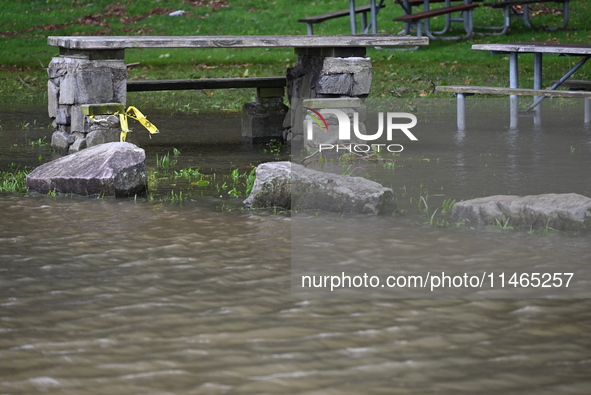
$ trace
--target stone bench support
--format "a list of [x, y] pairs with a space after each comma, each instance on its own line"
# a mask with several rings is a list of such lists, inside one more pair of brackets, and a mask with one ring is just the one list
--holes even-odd
[[[48, 68], [48, 110], [55, 129], [51, 145], [66, 154], [77, 140], [84, 138], [89, 131], [85, 129], [85, 117], [80, 110], [80, 106], [86, 104], [119, 103], [126, 105], [127, 83], [127, 71], [124, 61], [125, 50], [133, 48], [271, 48], [292, 47], [298, 55], [296, 65], [287, 71], [288, 96], [291, 102], [307, 98], [355, 97], [364, 98], [369, 94], [371, 83], [371, 60], [365, 57], [366, 47], [413, 46], [429, 44], [427, 38], [391, 35], [336, 35], [332, 36], [171, 36], [163, 37], [158, 36], [130, 37], [121, 36], [101, 37], [48, 37], [48, 45], [60, 47], [60, 56], [53, 58]], [[247, 118], [253, 130], [243, 130], [243, 139], [248, 142], [264, 142], [273, 137], [257, 129], [279, 124], [274, 133], [282, 137], [281, 126], [286, 123], [291, 127], [293, 115], [285, 122], [279, 122], [283, 117], [280, 112], [285, 110], [283, 103], [278, 103], [274, 92], [259, 90], [260, 96], [255, 103], [251, 103], [243, 109], [243, 117]], [[264, 122], [258, 122], [260, 114], [269, 116]]]

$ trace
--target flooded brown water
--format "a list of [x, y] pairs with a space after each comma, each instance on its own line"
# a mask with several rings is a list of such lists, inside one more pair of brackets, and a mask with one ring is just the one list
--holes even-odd
[[[507, 130], [505, 114], [481, 114], [470, 119], [465, 133], [455, 131], [455, 117], [440, 109], [428, 111], [416, 130], [419, 141], [405, 146], [393, 169], [377, 163], [323, 164], [326, 169], [367, 176], [393, 188], [399, 212], [368, 218], [355, 217], [355, 231], [371, 229], [375, 238], [358, 239], [334, 228], [344, 228], [350, 219], [306, 213], [316, 232], [292, 238], [293, 217], [268, 210], [225, 210], [238, 207], [243, 197], [234, 198], [211, 188], [178, 204], [166, 201], [97, 199], [79, 197], [0, 194], [0, 394], [54, 393], [65, 394], [420, 394], [431, 393], [586, 394], [591, 392], [591, 299], [560, 296], [549, 298], [537, 293], [533, 297], [391, 298], [384, 294], [362, 298], [299, 296], [290, 294], [293, 244], [314, 246], [325, 242], [329, 252], [341, 254], [345, 266], [371, 272], [363, 252], [378, 250], [396, 269], [407, 270], [425, 265], [510, 271], [521, 265], [539, 272], [575, 271], [583, 278], [589, 275], [591, 233], [572, 234], [428, 225], [429, 218], [416, 207], [421, 196], [427, 196], [431, 214], [446, 199], [464, 199], [495, 194], [526, 194], [574, 192], [591, 197], [591, 130], [583, 126], [581, 108], [568, 105], [549, 112], [541, 128], [533, 128], [526, 118], [519, 130]], [[240, 143], [239, 116], [223, 114], [173, 118], [156, 114], [148, 117], [163, 131], [158, 137], [139, 139], [146, 151], [149, 167], [154, 167], [156, 154], [181, 150], [176, 168], [199, 167], [205, 174], [226, 173], [237, 167], [244, 171], [261, 162], [287, 158]], [[0, 111], [0, 170], [7, 170], [11, 163], [29, 167], [55, 158], [49, 149], [28, 144], [47, 134], [44, 108], [14, 108]], [[157, 183], [155, 196], [165, 196], [180, 180]]]

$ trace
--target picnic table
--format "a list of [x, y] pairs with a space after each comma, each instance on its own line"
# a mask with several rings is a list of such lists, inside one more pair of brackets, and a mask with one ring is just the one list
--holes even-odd
[[[509, 88], [497, 87], [455, 86], [442, 86], [435, 88], [441, 92], [452, 92], [458, 95], [458, 128], [464, 128], [463, 100], [465, 94], [506, 94], [510, 96], [511, 104], [511, 127], [517, 127], [518, 112], [517, 107], [517, 97], [522, 94], [536, 97], [534, 101], [525, 112], [529, 112], [538, 108], [540, 103], [547, 97], [557, 96], [568, 97], [584, 97], [586, 102], [585, 109], [585, 121], [590, 119], [588, 111], [591, 94], [587, 88], [582, 91], [557, 91], [556, 89], [570, 79], [576, 71], [580, 69], [591, 57], [591, 45], [575, 44], [565, 44], [550, 42], [532, 42], [528, 43], [492, 44], [474, 44], [471, 49], [489, 51], [493, 54], [509, 55]], [[582, 57], [580, 61], [567, 71], [547, 89], [542, 88], [543, 65], [542, 56], [545, 54]], [[519, 88], [518, 57], [522, 54], [534, 54], [533, 81], [533, 89], [525, 88]]]
[[[262, 111], [276, 104], [279, 109], [283, 109], [284, 86], [288, 84], [288, 95], [291, 102], [320, 95], [334, 97], [347, 96], [354, 97], [365, 96], [370, 93], [372, 69], [371, 60], [366, 55], [366, 47], [376, 47], [427, 45], [429, 39], [383, 34], [365, 35], [336, 35], [314, 36], [293, 35], [277, 36], [54, 36], [48, 37], [48, 45], [59, 48], [59, 56], [54, 57], [48, 66], [48, 110], [57, 130], [51, 144], [59, 139], [64, 142], [62, 151], [68, 151], [77, 135], [81, 141], [89, 130], [87, 120], [81, 110], [81, 105], [117, 103], [125, 105], [128, 91], [187, 89], [257, 88], [257, 104], [261, 113], [253, 111], [242, 117], [243, 125], [248, 121], [249, 125], [261, 124]], [[275, 77], [140, 81], [127, 81], [127, 66], [124, 61], [126, 51], [151, 48], [198, 49], [205, 51], [221, 48], [240, 50], [244, 48], [293, 48], [297, 58], [295, 66], [289, 69], [286, 75]], [[265, 141], [270, 135], [263, 129], [260, 134], [249, 126], [243, 128], [243, 139], [248, 142]], [[268, 114], [274, 120], [282, 115], [273, 132], [280, 139], [284, 115], [278, 112]]]
[[[544, 28], [549, 31], [567, 28], [569, 17], [569, 0], [504, 0], [482, 3], [484, 0], [395, 0], [404, 10], [405, 15], [395, 18], [394, 21], [405, 22], [405, 33], [409, 33], [411, 27], [415, 27], [419, 36], [424, 33], [431, 39], [438, 39], [451, 40], [470, 37], [473, 33], [474, 28], [472, 10], [479, 6], [502, 10], [504, 14], [502, 26], [478, 26], [478, 28], [488, 31], [486, 35], [503, 35], [508, 33], [510, 27], [511, 19], [516, 18], [522, 19], [526, 27], [534, 28], [529, 15], [530, 5], [534, 4], [549, 3], [561, 4], [563, 20], [560, 27]], [[448, 37], [442, 35], [450, 30], [452, 21], [463, 23], [466, 34], [464, 36]], [[432, 32], [430, 26], [430, 19], [442, 15], [446, 15], [445, 26], [442, 31]], [[444, 3], [443, 7], [431, 9], [431, 5], [437, 3]], [[413, 13], [413, 7], [422, 7], [423, 11]], [[451, 16], [458, 12], [457, 16]], [[462, 3], [456, 5], [452, 3]]]
[[[395, 18], [395, 22], [405, 22], [405, 33], [409, 33], [412, 27], [416, 27], [417, 36], [422, 36], [423, 33], [431, 39], [455, 40], [470, 37], [473, 32], [473, 23], [472, 12], [478, 5], [472, 4], [473, 0], [395, 0], [404, 10], [405, 15]], [[441, 36], [450, 30], [452, 21], [462, 23], [466, 34], [462, 36], [446, 37]], [[430, 19], [434, 17], [443, 15], [446, 17], [444, 29], [438, 32], [431, 32]], [[413, 13], [412, 7], [422, 5], [423, 12]], [[431, 3], [444, 3], [443, 7], [431, 9]], [[461, 2], [461, 4], [452, 5], [452, 2]], [[458, 13], [455, 17], [451, 15]]]
[[[529, 28], [534, 28], [529, 16], [529, 8], [530, 4], [549, 3], [553, 3], [562, 4], [562, 13], [563, 21], [560, 27], [545, 28], [545, 30], [552, 31], [566, 28], [569, 20], [569, 0], [506, 0], [504, 1], [497, 1], [483, 4], [484, 6], [496, 9], [502, 9], [504, 14], [503, 19], [503, 25], [495, 27], [484, 27], [484, 29], [495, 30], [499, 30], [499, 33], [487, 33], [490, 35], [503, 35], [507, 33], [510, 27], [511, 19], [515, 18], [522, 19], [525, 26]], [[522, 6], [522, 10], [518, 8]]]
[[584, 65], [591, 56], [591, 45], [573, 44], [564, 44], [549, 42], [533, 42], [529, 43], [495, 44], [476, 44], [471, 47], [475, 50], [483, 50], [490, 51], [494, 54], [509, 54], [509, 78], [510, 88], [518, 88], [518, 55], [525, 53], [529, 53], [534, 54], [534, 84], [533, 89], [542, 89], [542, 70], [543, 66], [542, 57], [543, 54], [556, 54], [564, 56], [581, 56], [582, 58], [579, 62], [564, 74], [556, 84], [549, 88], [551, 90], [555, 89], [572, 76], [578, 69]]
[[[394, 22], [405, 22], [405, 34], [409, 34], [413, 27], [416, 32], [417, 36], [425, 35], [431, 39], [454, 40], [471, 37], [474, 30], [472, 11], [479, 6], [502, 10], [504, 14], [502, 26], [477, 26], [489, 32], [481, 34], [494, 35], [503, 35], [508, 33], [510, 26], [511, 18], [521, 18], [527, 28], [534, 28], [529, 16], [529, 8], [531, 4], [550, 3], [562, 4], [563, 23], [559, 28], [544, 28], [549, 31], [566, 28], [569, 18], [569, 0], [502, 0], [491, 2], [482, 2], [486, 0], [393, 0], [404, 10], [404, 15], [394, 18]], [[339, 18], [348, 16], [350, 21], [351, 34], [358, 34], [356, 14], [362, 14], [362, 26], [361, 33], [366, 34], [371, 33], [376, 34], [378, 30], [377, 15], [381, 8], [385, 7], [385, 0], [364, 0], [360, 6], [356, 0], [349, 0], [349, 7], [350, 8], [302, 18], [297, 21], [307, 24], [307, 35], [313, 35], [313, 26], [335, 18]], [[464, 35], [451, 37], [443, 35], [448, 32], [453, 22], [462, 23], [465, 31]], [[445, 15], [445, 24], [443, 29], [435, 32], [431, 31], [430, 22], [431, 18]], [[434, 8], [430, 6], [437, 3], [443, 3], [442, 7]], [[422, 7], [422, 11], [413, 12], [413, 7]], [[371, 20], [367, 21], [368, 12]]]

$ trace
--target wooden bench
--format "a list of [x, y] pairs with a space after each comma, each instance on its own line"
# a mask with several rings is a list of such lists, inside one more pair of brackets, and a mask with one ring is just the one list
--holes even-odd
[[[365, 56], [367, 46], [427, 45], [427, 38], [420, 39], [413, 37], [401, 37], [394, 35], [373, 35], [369, 36], [353, 35], [332, 35], [330, 36], [187, 36], [181, 37], [169, 36], [165, 37], [155, 36], [67, 37], [48, 37], [48, 45], [59, 47], [61, 57], [85, 58], [89, 60], [112, 59], [124, 59], [125, 50], [137, 48], [280, 48], [293, 47], [296, 53], [304, 53], [312, 55], [341, 57], [358, 56]], [[253, 78], [194, 79], [139, 81], [126, 81], [127, 92], [200, 89], [256, 88], [261, 95], [261, 90], [276, 90], [287, 86], [286, 77], [260, 77]]]
[[[591, 81], [581, 80], [570, 80], [570, 79], [565, 81], [559, 86], [563, 87], [568, 88], [573, 91], [591, 91]], [[557, 83], [559, 81], [552, 81], [553, 85]]]
[[[419, 7], [424, 6], [424, 0], [406, 0], [406, 4], [407, 3], [409, 7]], [[401, 6], [404, 10], [407, 15], [413, 14], [412, 13], [410, 8], [406, 8], [404, 0], [395, 0], [395, 2]], [[447, 1], [448, 0], [429, 0], [429, 4], [438, 3], [443, 3]], [[473, 0], [472, 3], [481, 2], [484, 0]], [[464, 0], [462, 0], [451, 0], [451, 2], [460, 2]]]
[[[299, 19], [298, 22], [307, 23], [307, 35], [313, 35], [313, 25], [322, 23], [328, 20], [347, 16], [350, 16], [350, 12], [349, 8], [344, 10], [336, 11], [317, 15], [303, 18]], [[371, 5], [363, 5], [355, 8], [355, 14], [362, 14], [362, 27], [364, 32], [368, 25], [367, 20], [367, 15], [371, 10]], [[381, 2], [377, 7], [380, 9], [386, 6]]]
[[[483, 6], [499, 9], [502, 8], [504, 13], [504, 24], [499, 27], [487, 27], [487, 29], [500, 30], [500, 33], [488, 33], [492, 35], [502, 35], [507, 33], [510, 27], [510, 22], [512, 18], [518, 18], [522, 19], [526, 27], [533, 28], [529, 16], [529, 4], [546, 3], [561, 3], [563, 6], [563, 22], [560, 28], [545, 28], [550, 31], [566, 28], [569, 20], [569, 0], [508, 0], [489, 3], [483, 3]], [[519, 12], [516, 8], [516, 6], [523, 6], [523, 11]]]
[[[474, 4], [463, 4], [454, 6], [444, 7], [432, 10], [401, 16], [393, 19], [396, 22], [403, 22], [410, 26], [415, 26], [417, 31], [417, 36], [421, 37], [424, 31], [427, 36], [431, 39], [441, 39], [450, 40], [471, 37], [473, 29], [471, 14], [472, 10], [480, 5]], [[465, 12], [470, 14], [465, 17], [452, 19], [447, 20], [449, 22], [463, 22], [466, 31], [466, 35], [462, 37], [437, 37], [432, 34], [429, 27], [429, 19], [438, 16], [451, 14], [457, 12]]]
[[[454, 93], [457, 98], [457, 124], [458, 130], [465, 130], [465, 96], [477, 94], [499, 95], [522, 96], [549, 97], [560, 97], [581, 98], [585, 98], [585, 123], [591, 122], [591, 106], [589, 105], [591, 96], [591, 91], [570, 91], [543, 89], [508, 88], [498, 87], [471, 86], [458, 85], [460, 86], [436, 86], [436, 92], [443, 92]], [[517, 117], [516, 108], [511, 113], [512, 117]], [[563, 85], [565, 87], [566, 81]]]
[[[288, 81], [292, 90], [291, 104], [301, 99], [302, 92], [309, 92], [309, 81], [320, 78], [322, 68], [306, 67], [317, 58], [324, 60], [331, 58], [343, 71], [360, 78], [351, 78], [348, 93], [353, 96], [369, 95], [371, 83], [371, 62], [366, 57], [367, 47], [386, 47], [428, 45], [428, 39], [419, 37], [403, 37], [392, 34], [373, 34], [369, 35], [323, 35], [249, 36], [51, 36], [47, 38], [48, 45], [59, 48], [59, 56], [54, 56], [48, 67], [48, 111], [55, 128], [54, 136], [67, 143], [62, 148], [67, 152], [72, 141], [84, 138], [87, 132], [84, 115], [80, 109], [84, 104], [127, 103], [127, 91], [158, 90], [244, 88], [257, 88], [259, 95], [265, 99], [243, 105], [242, 128], [243, 141], [260, 142], [273, 138], [282, 138], [283, 125], [287, 108], [277, 97], [280, 90], [281, 96]], [[295, 67], [289, 69], [285, 77], [140, 81], [128, 81], [127, 67], [124, 61], [126, 50], [151, 48], [195, 49], [210, 50], [222, 48], [241, 50], [247, 48], [292, 48], [298, 58]], [[332, 92], [333, 84], [325, 83], [323, 94], [343, 95], [347, 87], [342, 84], [336, 87], [340, 91]]]
[[287, 77], [255, 77], [253, 78], [220, 78], [194, 79], [162, 80], [127, 81], [127, 92], [152, 91], [183, 90], [227, 89], [234, 88], [257, 88], [257, 97], [284, 97], [284, 89], [287, 85]]
[[[561, 97], [576, 97], [580, 98], [591, 97], [591, 92], [557, 90], [537, 89], [516, 88], [494, 87], [463, 85], [457, 86], [436, 86], [436, 92], [447, 92], [459, 94], [478, 94], [501, 95], [532, 96]], [[562, 85], [565, 86], [566, 82]]]
[[[366, 47], [380, 46], [428, 45], [427, 38], [405, 37], [383, 34], [378, 35], [283, 36], [127, 36], [94, 37], [90, 36], [48, 36], [48, 45], [59, 47], [61, 57], [84, 58], [92, 61], [104, 59], [123, 60], [126, 49], [145, 48], [288, 48], [294, 48], [296, 53], [303, 53], [311, 55], [334, 57], [366, 56]], [[286, 77], [261, 77], [256, 78], [191, 79], [179, 80], [126, 81], [127, 91], [146, 91], [200, 89], [250, 88], [270, 89], [286, 87]]]
[[[591, 81], [581, 80], [566, 80], [559, 86], [567, 88], [572, 91], [591, 91]], [[586, 97], [584, 100], [584, 124], [591, 124], [591, 98]], [[559, 81], [552, 81], [553, 86]]]

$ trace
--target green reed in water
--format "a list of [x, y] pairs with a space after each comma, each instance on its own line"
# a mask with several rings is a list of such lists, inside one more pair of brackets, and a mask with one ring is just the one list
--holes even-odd
[[17, 193], [24, 194], [28, 192], [28, 188], [26, 186], [26, 177], [29, 171], [23, 170], [16, 170], [11, 171], [0, 171], [0, 192], [4, 192]]

